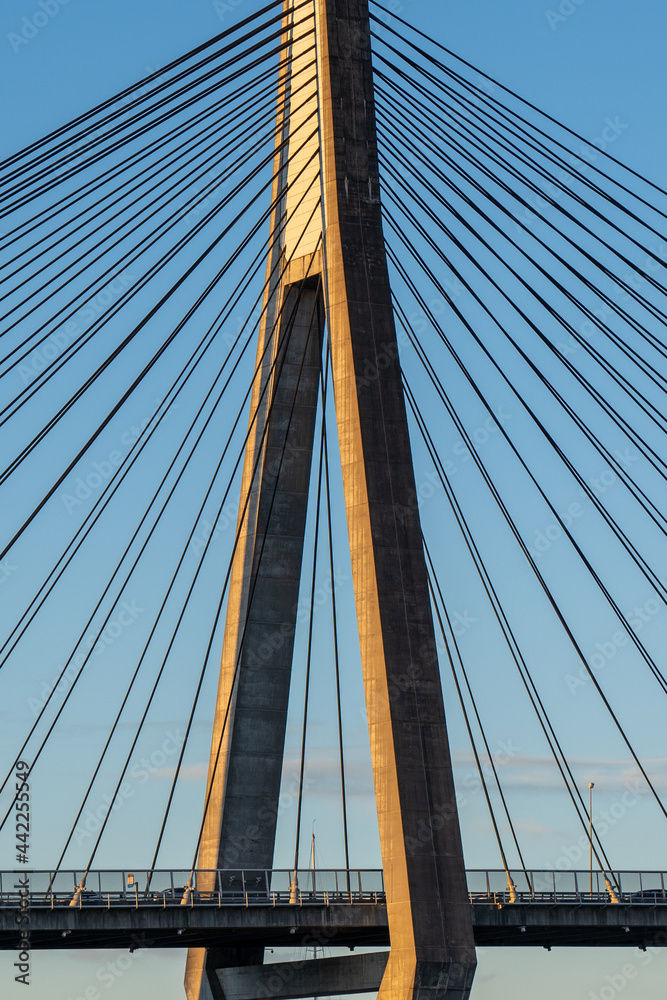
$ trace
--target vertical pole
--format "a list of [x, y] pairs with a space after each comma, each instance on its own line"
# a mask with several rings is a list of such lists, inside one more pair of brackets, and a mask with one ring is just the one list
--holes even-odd
[[468, 998], [475, 969], [475, 951], [414, 478], [382, 227], [368, 8], [367, 0], [317, 0], [325, 229], [325, 281], [337, 418], [382, 855], [386, 885], [391, 951], [379, 996], [384, 1000]]
[[590, 893], [591, 899], [593, 894], [593, 839], [592, 841], [593, 830], [592, 791], [594, 787], [594, 782], [589, 782], [589, 863], [590, 885]]

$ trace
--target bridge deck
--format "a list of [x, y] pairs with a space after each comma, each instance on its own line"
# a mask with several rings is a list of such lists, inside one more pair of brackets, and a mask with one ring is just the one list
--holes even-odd
[[[30, 947], [50, 949], [149, 947], [200, 947], [251, 944], [269, 947], [322, 944], [333, 946], [385, 946], [389, 944], [386, 909], [383, 904], [362, 905], [250, 906], [233, 904], [220, 907], [202, 905], [157, 907], [68, 908], [35, 908], [30, 911]], [[14, 947], [18, 935], [13, 912], [3, 908], [0, 912], [0, 948]]]
[[[30, 908], [29, 923], [31, 947], [38, 949], [198, 947], [251, 944], [273, 947], [326, 945], [332, 947], [386, 946], [390, 945], [386, 907], [383, 902], [361, 904], [249, 906], [234, 904], [219, 907], [198, 904], [193, 906], [127, 906], [74, 908], [67, 906]], [[667, 905], [589, 903], [573, 904], [529, 903], [497, 904], [475, 903], [472, 907], [476, 945], [487, 946], [625, 946], [642, 947], [667, 945]], [[0, 949], [14, 949], [17, 941], [16, 908], [2, 907], [0, 911]]]
[[[331, 947], [385, 947], [390, 944], [384, 892], [378, 888], [381, 872], [319, 873], [313, 885], [313, 872], [300, 875], [301, 890], [296, 893], [285, 886], [285, 873], [217, 873], [212, 883], [203, 877], [213, 873], [197, 873], [192, 891], [173, 873], [154, 873], [158, 879], [167, 877], [171, 888], [160, 891], [149, 889], [153, 873], [141, 892], [136, 877], [120, 873], [89, 873], [84, 891], [77, 891], [77, 873], [0, 873], [0, 949], [16, 948], [20, 919], [34, 949], [215, 947], [250, 944], [271, 947], [327, 945]], [[511, 896], [505, 872], [469, 872], [470, 897], [476, 945], [540, 947], [607, 946], [655, 947], [667, 945], [667, 893], [662, 873], [613, 873], [612, 881], [597, 875], [592, 888], [588, 873], [524, 873], [516, 879]], [[202, 888], [209, 883], [219, 888]]]

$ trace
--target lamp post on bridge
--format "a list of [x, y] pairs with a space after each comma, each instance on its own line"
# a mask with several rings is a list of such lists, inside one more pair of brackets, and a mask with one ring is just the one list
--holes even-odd
[[593, 879], [592, 875], [593, 867], [593, 840], [592, 842], [593, 827], [592, 816], [593, 818], [592, 803], [592, 793], [594, 786], [594, 782], [589, 782], [589, 862], [590, 884], [590, 893], [591, 899], [593, 892]]

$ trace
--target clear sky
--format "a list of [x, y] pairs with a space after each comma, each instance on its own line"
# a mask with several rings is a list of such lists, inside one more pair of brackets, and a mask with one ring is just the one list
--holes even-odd
[[[612, 120], [623, 126], [610, 152], [639, 172], [663, 184], [667, 122], [664, 108], [667, 11], [660, 0], [565, 0], [551, 5], [541, 0], [397, 0], [392, 10], [593, 142]], [[1, 155], [8, 155], [143, 77], [258, 8], [258, 0], [120, 1], [104, 4], [81, 0], [6, 0], [0, 12], [0, 36], [4, 126]], [[562, 794], [519, 691], [498, 683], [502, 653], [495, 660], [495, 638], [473, 575], [463, 570], [447, 592], [463, 624], [461, 645], [477, 668], [491, 742], [506, 761], [507, 781], [531, 866], [569, 866], [568, 857], [578, 857], [580, 831], [564, 807]], [[545, 686], [559, 731], [565, 734], [580, 787], [595, 779], [599, 806], [611, 816], [604, 843], [618, 867], [666, 868], [663, 827], [643, 795], [622, 799], [634, 777], [625, 749], [604, 726], [590, 684], [577, 685], [577, 672], [554, 634], [531, 632], [534, 596], [518, 588], [515, 611]], [[620, 951], [486, 951], [481, 953], [473, 1000], [556, 1000], [564, 995], [580, 1000], [609, 996], [612, 987], [629, 1000], [647, 1000], [661, 994], [667, 958], [663, 953]], [[110, 998], [182, 997], [183, 953], [139, 953], [106, 970], [115, 953], [47, 954], [33, 954], [31, 1000], [77, 1000], [91, 986]], [[377, 865], [377, 839], [369, 803], [370, 779], [354, 644], [346, 638], [348, 726], [353, 783], [352, 836], [356, 865]], [[625, 649], [605, 662], [605, 676], [617, 701], [623, 703], [661, 791], [666, 790], [662, 702], [655, 701]], [[0, 707], [12, 751], [20, 726], [31, 717], [30, 692], [37, 698], [65, 652], [58, 621], [75, 622], [77, 613], [64, 600], [27, 648], [10, 691], [19, 708]], [[340, 864], [339, 847], [328, 829], [336, 824], [337, 799], [327, 753], [335, 738], [326, 722], [331, 691], [321, 690], [314, 715], [314, 774], [320, 777], [322, 793], [310, 809], [326, 865]], [[114, 686], [103, 670], [63, 730], [58, 749], [76, 781], [82, 781], [81, 746], [93, 746], [106, 710], [105, 696]], [[129, 855], [142, 811], [131, 812], [140, 798], [160, 808], [171, 761], [162, 759], [116, 818], [117, 842], [107, 849], [106, 864], [119, 865]], [[469, 867], [498, 866], [480, 794], [464, 794], [462, 821]], [[40, 786], [42, 817], [37, 813], [36, 865], [50, 863], [50, 822], [67, 829], [71, 820], [62, 786]], [[615, 625], [590, 607], [582, 584], [575, 583], [569, 596], [589, 651], [610, 641]], [[173, 687], [151, 721], [142, 754], [155, 753], [183, 725]], [[198, 720], [183, 807], [198, 808], [210, 721], [205, 714]], [[423, 508], [424, 524], [455, 563], [464, 557], [453, 534], [441, 529], [441, 504], [429, 501]], [[488, 543], [495, 530], [477, 501], [481, 490], [469, 467], [461, 464], [461, 492]], [[463, 783], [475, 775], [460, 718], [449, 712], [458, 780]], [[130, 628], [103, 660], [126, 669], [141, 644]], [[667, 612], [663, 606], [644, 630], [652, 649], [661, 651], [667, 634]], [[11, 956], [0, 955], [0, 992], [11, 1000], [24, 994], [12, 981]], [[548, 555], [553, 579], [566, 589], [570, 564], [559, 548]], [[507, 543], [498, 535], [494, 546], [499, 566], [506, 560], [510, 583], [522, 580]], [[454, 427], [442, 424], [441, 453], [460, 457], [460, 441]], [[146, 415], [145, 400], [106, 441], [103, 452]], [[342, 555], [340, 597], [343, 614], [351, 621], [351, 585]], [[536, 514], [526, 500], [526, 537], [549, 524], [548, 514]], [[417, 483], [425, 483], [433, 465], [418, 447], [415, 459]], [[628, 579], [627, 602], [643, 604], [653, 596]], [[494, 384], [495, 405], [507, 408], [510, 426], [517, 405]], [[165, 864], [177, 863], [180, 825], [167, 845]], [[299, 727], [290, 723], [288, 757], [294, 770]], [[553, 485], [559, 502], [571, 502], [567, 486]], [[509, 475], [501, 449], [497, 449], [496, 473]], [[281, 864], [289, 864], [289, 832], [284, 833]], [[202, 618], [210, 616], [215, 602], [203, 603]], [[21, 600], [21, 576], [17, 572], [14, 593]], [[472, 429], [478, 416], [471, 404], [468, 415]], [[204, 651], [195, 646], [192, 660]]]

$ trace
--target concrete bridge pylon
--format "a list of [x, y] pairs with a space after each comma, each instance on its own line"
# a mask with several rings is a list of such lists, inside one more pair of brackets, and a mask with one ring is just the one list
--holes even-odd
[[[240, 508], [239, 537], [231, 578], [208, 780], [208, 803], [198, 869], [272, 869], [303, 548], [325, 319], [330, 339], [333, 383], [391, 944], [388, 961], [328, 960], [317, 980], [319, 993], [375, 991], [385, 1000], [468, 1000], [475, 968], [474, 941], [422, 540], [383, 233], [375, 123], [368, 0], [284, 0], [283, 39], [292, 55], [280, 76], [275, 198], [273, 233], [282, 233], [269, 253], [264, 318], [260, 333]], [[185, 983], [188, 1000], [254, 1000], [257, 992], [269, 997], [261, 946], [189, 951]], [[293, 981], [294, 996], [307, 995], [317, 974], [309, 968], [306, 985]], [[312, 111], [317, 133], [304, 144]], [[317, 58], [317, 75], [312, 71], [313, 41]]]

